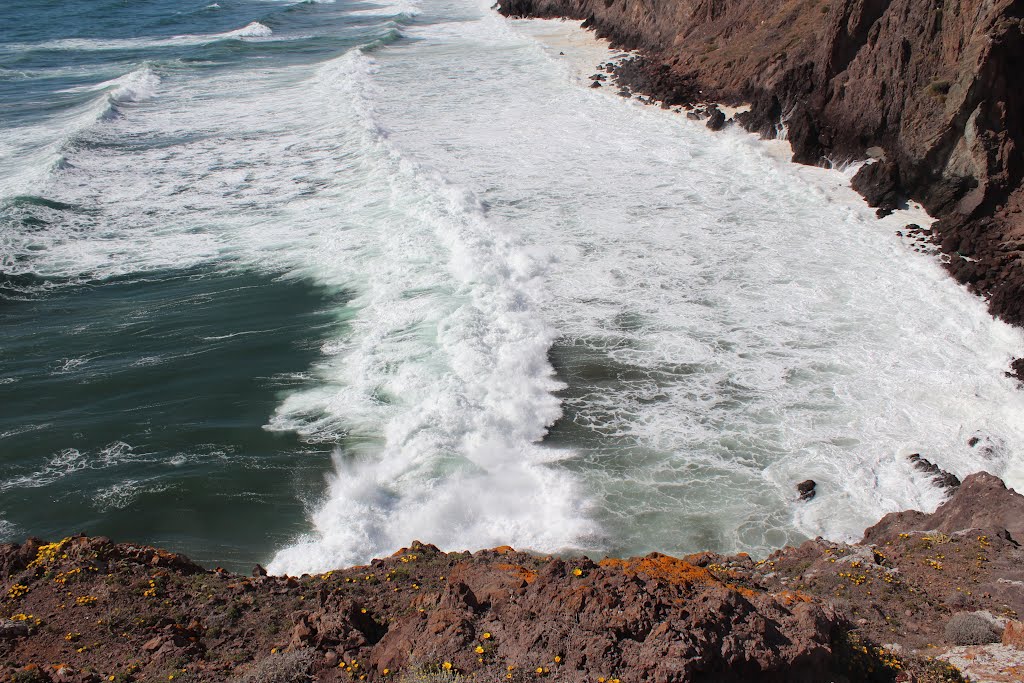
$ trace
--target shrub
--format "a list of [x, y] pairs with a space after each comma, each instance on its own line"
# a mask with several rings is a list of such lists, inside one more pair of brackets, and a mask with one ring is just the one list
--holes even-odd
[[277, 654], [273, 654], [255, 663], [248, 672], [238, 679], [239, 683], [300, 683], [310, 680], [310, 671], [313, 666], [316, 655], [314, 650], [306, 648]]
[[416, 666], [403, 672], [402, 673], [398, 683], [465, 683], [465, 678], [454, 669], [447, 669], [446, 668], [436, 665]]
[[50, 679], [37, 666], [31, 664], [14, 672], [9, 680], [13, 683], [47, 683]]
[[958, 612], [952, 616], [945, 626], [945, 636], [946, 640], [956, 645], [978, 645], [999, 642], [1002, 636], [988, 618], [978, 613], [972, 612]]

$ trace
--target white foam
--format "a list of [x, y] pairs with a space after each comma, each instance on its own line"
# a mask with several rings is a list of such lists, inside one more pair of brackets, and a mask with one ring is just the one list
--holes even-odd
[[[553, 334], [533, 310], [542, 291], [541, 266], [527, 257], [508, 236], [495, 231], [476, 197], [400, 156], [375, 118], [372, 101], [373, 61], [357, 51], [323, 68], [319, 84], [328, 98], [341, 97], [331, 106], [348, 107], [363, 124], [368, 157], [379, 165], [371, 172], [384, 180], [391, 196], [387, 208], [392, 213], [363, 235], [368, 272], [358, 288], [354, 338], [333, 348], [331, 361], [321, 369], [330, 386], [294, 395], [283, 403], [271, 424], [276, 429], [297, 429], [309, 439], [332, 440], [349, 429], [377, 436], [374, 445], [335, 458], [336, 471], [323, 506], [314, 514], [315, 538], [280, 552], [270, 566], [276, 572], [292, 572], [362, 560], [392, 549], [419, 534], [447, 547], [489, 545], [511, 540], [524, 548], [559, 549], [589, 530], [570, 475], [547, 467], [553, 460], [570, 455], [540, 448], [537, 443], [560, 413], [553, 391], [560, 387], [545, 356]], [[369, 187], [363, 201], [371, 201], [378, 193]]]
[[146, 66], [117, 79], [100, 84], [97, 89], [109, 89], [108, 97], [113, 104], [147, 101], [155, 96], [161, 80], [150, 68]]
[[[434, 165], [457, 182], [481, 189], [503, 231], [521, 236], [523, 251], [549, 264], [539, 311], [561, 334], [560, 347], [568, 365], [594, 364], [609, 376], [579, 385], [566, 404], [584, 469], [582, 489], [606, 535], [602, 551], [643, 552], [649, 550], [744, 549], [758, 552], [817, 533], [851, 538], [885, 510], [935, 507], [941, 493], [904, 458], [917, 450], [960, 475], [979, 468], [1010, 474], [1024, 440], [1020, 397], [1001, 373], [1010, 357], [1023, 349], [1021, 333], [989, 318], [982, 303], [954, 284], [933, 259], [907, 251], [894, 234], [908, 215], [879, 220], [847, 186], [849, 175], [793, 165], [779, 159], [773, 147], [735, 130], [716, 135], [678, 115], [581, 88], [572, 46], [595, 53], [572, 36], [540, 48], [483, 16], [480, 20], [417, 26], [409, 30], [419, 41], [378, 74], [377, 119], [406, 157]], [[1006, 448], [985, 457], [966, 445], [974, 431], [1002, 435]], [[792, 485], [809, 476], [824, 482], [816, 502], [797, 507]], [[435, 79], [454, 59], [460, 64], [458, 80]]]
[[223, 34], [219, 34], [220, 37], [235, 38], [265, 38], [273, 35], [273, 30], [261, 23], [255, 21], [243, 27]]
[[[1024, 404], [1002, 369], [1024, 346], [1021, 333], [987, 317], [982, 303], [956, 286], [932, 258], [911, 252], [895, 233], [902, 217], [877, 221], [840, 173], [790, 165], [777, 157], [785, 142], [768, 145], [736, 130], [715, 135], [677, 115], [589, 90], [571, 66], [573, 41], [542, 48], [524, 27], [458, 0], [443, 0], [429, 11], [459, 20], [415, 23], [401, 30], [414, 38], [367, 56], [358, 50], [324, 64], [311, 76], [306, 66], [213, 71], [164, 81], [125, 115], [88, 128], [87, 140], [49, 180], [46, 196], [86, 208], [4, 244], [4, 252], [28, 255], [11, 269], [65, 277], [104, 277], [205, 264], [282, 273], [353, 293], [312, 374], [321, 386], [285, 397], [268, 424], [311, 441], [340, 445], [327, 489], [311, 512], [312, 533], [275, 557], [273, 570], [295, 573], [359, 562], [419, 539], [457, 550], [505, 543], [547, 551], [570, 547], [604, 552], [764, 549], [817, 533], [849, 538], [887, 509], [935, 506], [938, 491], [903, 458], [915, 451], [960, 475], [982, 467], [1011, 478], [1021, 470]], [[792, 484], [809, 477], [820, 481], [818, 499], [798, 507]], [[163, 462], [171, 468], [214, 454], [200, 449]], [[551, 353], [573, 383], [564, 392], [547, 359]], [[965, 445], [975, 433], [993, 438], [992, 453]], [[558, 416], [557, 448], [539, 442]], [[42, 478], [72, 469], [72, 458]]]
[[[161, 81], [159, 77], [148, 65], [118, 77], [85, 88], [97, 94], [79, 106], [34, 125], [19, 127], [9, 130], [0, 143], [0, 199], [27, 194], [36, 194], [50, 183], [65, 161], [66, 146], [77, 136], [97, 123], [111, 118], [119, 113], [122, 106], [147, 101], [155, 96]], [[8, 226], [0, 237], [2, 264], [7, 272], [18, 272], [18, 268], [11, 260], [27, 247], [21, 241], [32, 236], [11, 232], [14, 228]]]
[[170, 489], [170, 485], [165, 483], [158, 483], [155, 478], [127, 479], [112, 485], [101, 488], [96, 493], [93, 500], [93, 507], [102, 512], [108, 512], [114, 510], [123, 510], [134, 504], [141, 495], [148, 493], [161, 493]]

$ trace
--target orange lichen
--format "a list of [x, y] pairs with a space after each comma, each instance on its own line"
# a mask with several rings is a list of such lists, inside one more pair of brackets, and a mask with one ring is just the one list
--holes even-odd
[[721, 585], [720, 581], [714, 577], [712, 573], [706, 569], [677, 558], [656, 553], [644, 557], [628, 559], [607, 558], [599, 563], [602, 568], [619, 569], [630, 576], [642, 573], [652, 578], [666, 581], [672, 584], [681, 585], [708, 584]]
[[757, 595], [756, 591], [742, 586], [738, 586], [731, 584], [727, 584], [727, 588], [728, 588], [738, 593], [748, 600], [753, 598]]
[[503, 545], [493, 548], [493, 551], [500, 555], [502, 555], [514, 552], [514, 548], [508, 545]]
[[508, 572], [523, 579], [527, 583], [532, 583], [537, 577], [537, 572], [529, 569], [521, 565], [507, 564], [496, 564], [495, 567], [500, 570]]
[[811, 602], [812, 598], [808, 595], [800, 591], [784, 590], [778, 593], [772, 595], [780, 602], [787, 606], [793, 605], [799, 602]]

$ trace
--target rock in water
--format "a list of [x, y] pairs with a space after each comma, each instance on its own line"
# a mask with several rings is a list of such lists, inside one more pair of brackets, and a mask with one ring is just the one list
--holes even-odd
[[1024, 62], [1024, 29], [1019, 0], [967, 0], [944, 13], [929, 0], [832, 0], [827, 3], [799, 3], [780, 13], [778, 3], [749, 0], [682, 2], [672, 0], [503, 0], [499, 11], [508, 16], [577, 19], [622, 49], [637, 52], [614, 67], [621, 85], [672, 105], [713, 100], [731, 105], [750, 104], [750, 110], [735, 117], [747, 129], [772, 138], [785, 122], [795, 161], [815, 165], [825, 162], [877, 159], [859, 171], [854, 184], [883, 215], [895, 209], [903, 196], [921, 203], [937, 220], [933, 226], [953, 277], [988, 299], [991, 312], [1014, 325], [1024, 325], [1024, 251], [1019, 248], [1024, 228], [1024, 166], [1020, 162], [1024, 141], [1024, 92], [1017, 66]]
[[796, 485], [800, 500], [806, 501], [814, 498], [816, 494], [816, 483], [814, 480], [808, 479]]
[[913, 463], [915, 468], [922, 472], [933, 475], [932, 479], [938, 485], [950, 492], [955, 490], [960, 487], [961, 483], [958, 477], [940, 468], [928, 460], [915, 453], [908, 456], [908, 459]]
[[719, 131], [725, 127], [726, 119], [725, 114], [716, 106], [712, 105], [709, 110], [710, 112], [710, 117], [706, 124], [706, 127], [713, 131]]

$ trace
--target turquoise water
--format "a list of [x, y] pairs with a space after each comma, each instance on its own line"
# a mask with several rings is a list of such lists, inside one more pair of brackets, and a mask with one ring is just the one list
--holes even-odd
[[[948, 278], [933, 256], [917, 253], [895, 233], [918, 214], [878, 219], [848, 187], [848, 174], [787, 164], [780, 149], [733, 128], [716, 135], [679, 115], [591, 89], [585, 75], [610, 55], [568, 24], [508, 21], [477, 0], [379, 2], [18, 0], [0, 7], [0, 541], [83, 532], [163, 545], [213, 565], [297, 573], [365, 561], [418, 539], [456, 550], [506, 544], [526, 549], [618, 554], [741, 550], [761, 554], [812, 535], [852, 538], [886, 510], [936, 507], [943, 494], [904, 457], [915, 451], [959, 475], [986, 468], [1019, 486], [1024, 479], [1024, 397], [1003, 372], [1024, 341]], [[814, 502], [798, 502], [793, 484], [809, 477], [820, 482]]]

